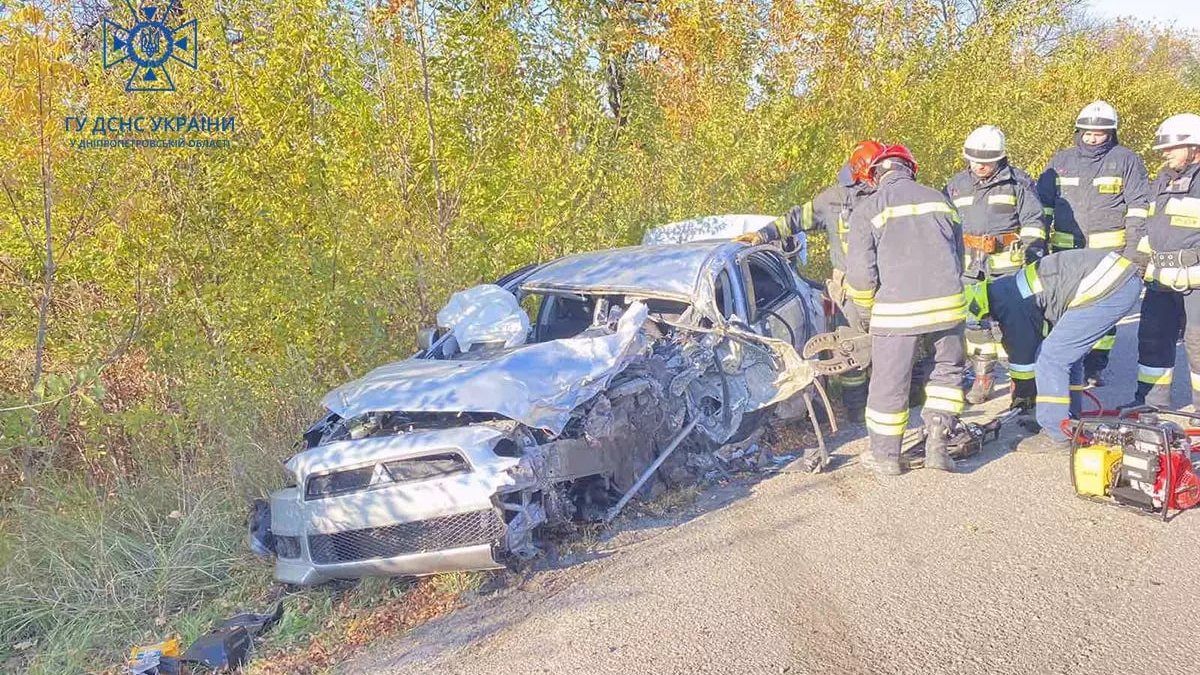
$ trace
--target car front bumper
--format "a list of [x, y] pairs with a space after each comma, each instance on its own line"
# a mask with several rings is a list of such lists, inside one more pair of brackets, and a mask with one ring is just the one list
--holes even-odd
[[[506, 471], [517, 460], [499, 456], [491, 449], [501, 434], [492, 430], [478, 431], [468, 434], [456, 429], [411, 434], [394, 438], [358, 442], [379, 445], [365, 454], [373, 462], [455, 448], [469, 458], [469, 472], [418, 482], [382, 486], [324, 498], [306, 499], [300, 487], [287, 487], [271, 494], [269, 504], [269, 531], [276, 557], [275, 578], [283, 583], [307, 586], [335, 579], [369, 576], [424, 575], [446, 572], [499, 568], [496, 550], [504, 540], [506, 528], [502, 512], [493, 499], [500, 487], [512, 482]], [[297, 484], [304, 485], [307, 475], [300, 473]], [[355, 448], [356, 463], [360, 463], [362, 450]]]
[[[275, 577], [280, 582], [304, 586], [313, 585], [334, 579], [355, 578], [367, 576], [425, 575], [445, 572], [487, 569], [501, 567], [494, 553], [495, 544], [503, 539], [505, 527], [499, 511], [489, 503], [486, 508], [371, 527], [347, 529], [330, 533], [314, 532], [302, 506], [298, 506], [290, 487], [272, 495], [271, 510], [276, 552]], [[290, 521], [299, 526], [294, 529], [282, 524]]]

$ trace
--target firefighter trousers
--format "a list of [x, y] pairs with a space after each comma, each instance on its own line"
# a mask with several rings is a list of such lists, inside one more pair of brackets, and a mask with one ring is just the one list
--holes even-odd
[[1036, 395], [1035, 365], [1038, 350], [1044, 338], [1044, 318], [1042, 313], [1032, 301], [1022, 297], [1015, 283], [1003, 282], [993, 285], [989, 293], [991, 298], [990, 307], [991, 317], [1000, 328], [1004, 347], [1009, 359], [1009, 373], [1012, 383], [1012, 395], [1014, 399], [1033, 399]]
[[926, 425], [935, 420], [952, 430], [964, 404], [962, 384], [965, 357], [964, 328], [961, 323], [956, 326], [924, 335], [872, 335], [872, 364], [867, 402], [866, 419], [872, 451], [877, 458], [894, 458], [900, 455], [903, 437], [909, 418], [909, 393], [913, 366], [921, 339], [928, 339], [932, 343], [934, 366], [925, 390], [926, 401], [921, 414]]
[[[852, 419], [857, 417], [859, 422], [866, 404], [868, 380], [868, 372], [856, 368], [836, 376], [841, 389], [842, 401]], [[836, 305], [840, 310], [837, 321], [841, 325], [849, 326], [857, 329], [862, 325], [860, 319], [860, 310], [853, 302], [843, 296], [842, 301]]]
[[1086, 356], [1084, 362], [1084, 368], [1087, 374], [1092, 375], [1099, 375], [1108, 367], [1110, 352], [1115, 344], [1116, 336], [1116, 330], [1115, 327], [1100, 337]]
[[1134, 401], [1166, 407], [1170, 405], [1170, 392], [1176, 356], [1176, 345], [1182, 331], [1185, 350], [1189, 364], [1190, 380], [1193, 404], [1200, 402], [1200, 292], [1192, 291], [1184, 294], [1157, 283], [1148, 283], [1141, 308], [1141, 317], [1138, 333], [1138, 383]]
[[1134, 308], [1140, 296], [1142, 284], [1136, 277], [1131, 277], [1107, 296], [1085, 306], [1067, 309], [1041, 344], [1035, 364], [1037, 393], [1036, 400], [1036, 417], [1038, 423], [1048, 435], [1057, 440], [1068, 440], [1060, 425], [1070, 415], [1079, 413], [1083, 371], [1083, 361], [1093, 345]]
[[[1099, 376], [1108, 367], [1110, 354], [1115, 345], [1116, 337], [1116, 325], [1099, 337], [1086, 356], [1083, 365], [1085, 377]], [[1123, 248], [1113, 248], [1101, 247], [1101, 250], [1122, 253]]]

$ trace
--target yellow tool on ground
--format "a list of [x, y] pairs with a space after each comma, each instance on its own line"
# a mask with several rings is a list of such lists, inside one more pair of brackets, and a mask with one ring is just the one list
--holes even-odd
[[1100, 497], [1107, 497], [1119, 478], [1123, 452], [1120, 448], [1108, 445], [1095, 445], [1076, 449], [1072, 467], [1076, 492], [1081, 495]]

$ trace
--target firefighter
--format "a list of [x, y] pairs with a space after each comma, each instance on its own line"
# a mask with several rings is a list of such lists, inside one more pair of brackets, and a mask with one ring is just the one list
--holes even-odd
[[949, 472], [957, 469], [945, 446], [948, 434], [955, 429], [964, 401], [961, 385], [964, 359], [963, 331], [966, 307], [962, 282], [962, 233], [955, 210], [940, 191], [916, 183], [917, 162], [903, 145], [888, 145], [871, 160], [852, 165], [853, 176], [873, 187], [875, 191], [858, 205], [851, 216], [846, 276], [850, 298], [868, 314], [861, 327], [871, 334], [872, 367], [866, 413], [871, 449], [862, 459], [880, 475], [899, 475], [902, 439], [908, 420], [909, 380], [919, 341], [926, 337], [932, 342], [935, 366], [925, 389], [926, 401], [922, 414], [927, 430], [925, 467]]
[[[1008, 275], [1045, 254], [1046, 230], [1043, 211], [1033, 179], [1026, 173], [1008, 162], [1004, 133], [996, 126], [984, 125], [971, 132], [964, 143], [963, 154], [969, 166], [951, 178], [945, 189], [946, 194], [958, 211], [962, 223], [965, 254], [964, 263], [964, 284], [969, 285], [985, 279]], [[974, 405], [986, 401], [994, 383], [992, 368], [999, 358], [1006, 358], [998, 326], [987, 320], [967, 326], [966, 335], [967, 352], [972, 362], [974, 381], [965, 399]]]
[[[1038, 180], [1039, 195], [1052, 224], [1049, 241], [1052, 251], [1084, 247], [1133, 255], [1142, 234], [1147, 213], [1149, 188], [1146, 168], [1139, 156], [1117, 142], [1118, 118], [1116, 110], [1107, 102], [1098, 100], [1083, 107], [1076, 119], [1075, 146], [1056, 153]], [[1115, 329], [1102, 337], [1085, 361], [1085, 378], [1093, 386], [1103, 385], [1102, 374], [1108, 363], [1108, 355], [1115, 341]]]
[[1027, 407], [1034, 402], [1040, 433], [1022, 441], [1016, 449], [1026, 452], [1068, 451], [1069, 439], [1062, 429], [1062, 422], [1070, 416], [1078, 416], [1083, 378], [1083, 361], [1095, 341], [1112, 328], [1136, 305], [1142, 289], [1135, 264], [1118, 253], [1087, 249], [1056, 252], [1023, 267], [1018, 273], [985, 282], [986, 293], [972, 295], [968, 311], [978, 316], [989, 316], [1000, 324], [1014, 374], [1014, 407]]
[[[791, 208], [785, 215], [763, 229], [738, 236], [736, 240], [753, 245], [783, 240], [800, 231], [812, 231], [822, 227], [826, 232], [830, 251], [831, 277], [827, 283], [829, 295], [840, 312], [838, 321], [844, 325], [859, 326], [860, 319], [857, 307], [849, 300], [845, 290], [845, 260], [847, 248], [846, 237], [850, 215], [855, 206], [871, 190], [865, 183], [854, 179], [851, 174], [850, 163], [877, 155], [884, 147], [874, 140], [865, 140], [856, 144], [847, 163], [838, 171], [836, 183], [822, 191], [809, 201]], [[867, 393], [867, 374], [859, 369], [838, 375], [843, 401], [852, 422], [862, 423]]]
[[[1178, 335], [1183, 330], [1185, 351], [1189, 362], [1193, 405], [1200, 400], [1200, 294], [1193, 290], [1200, 287], [1200, 135], [1200, 115], [1180, 114], [1168, 118], [1158, 127], [1153, 148], [1162, 152], [1166, 166], [1156, 178], [1151, 190], [1152, 200], [1146, 225], [1149, 254], [1145, 277], [1149, 281], [1142, 305], [1138, 337], [1138, 379], [1135, 402], [1168, 406]], [[1142, 246], [1138, 254], [1145, 255], [1147, 248]]]

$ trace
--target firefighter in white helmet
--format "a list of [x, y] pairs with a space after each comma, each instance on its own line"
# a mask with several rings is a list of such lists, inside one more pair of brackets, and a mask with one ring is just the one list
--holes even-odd
[[1138, 336], [1139, 343], [1137, 401], [1169, 406], [1177, 339], [1182, 329], [1189, 367], [1193, 403], [1200, 402], [1200, 293], [1194, 291], [1200, 287], [1200, 115], [1185, 113], [1166, 118], [1158, 127], [1153, 148], [1161, 152], [1166, 165], [1153, 182], [1146, 229], [1147, 236], [1134, 255], [1146, 264], [1147, 287], [1142, 304]]
[[[1058, 151], [1038, 180], [1039, 194], [1052, 223], [1049, 242], [1052, 251], [1083, 247], [1123, 253], [1130, 258], [1141, 238], [1147, 213], [1149, 187], [1146, 167], [1138, 155], [1118, 143], [1117, 134], [1119, 120], [1116, 110], [1107, 102], [1099, 100], [1085, 106], [1076, 117], [1075, 146]], [[1102, 385], [1102, 372], [1107, 366], [1109, 353], [1115, 340], [1115, 328], [1101, 340], [1085, 360], [1085, 378], [1092, 385]]]
[[[1009, 163], [1004, 132], [995, 125], [983, 125], [971, 132], [964, 143], [963, 155], [969, 166], [951, 178], [944, 191], [959, 213], [963, 230], [964, 256], [964, 284], [969, 285], [1011, 274], [1045, 254], [1047, 231], [1042, 207], [1033, 179], [1025, 172]], [[994, 383], [992, 369], [998, 358], [1005, 358], [998, 324], [986, 318], [968, 325], [966, 333], [967, 351], [972, 360], [975, 381], [967, 395], [967, 401], [976, 404], [986, 401]], [[1013, 372], [1014, 381], [1033, 373], [1018, 369]]]

